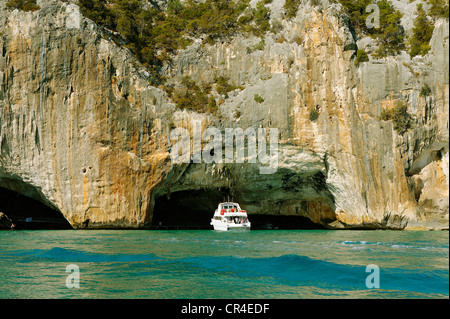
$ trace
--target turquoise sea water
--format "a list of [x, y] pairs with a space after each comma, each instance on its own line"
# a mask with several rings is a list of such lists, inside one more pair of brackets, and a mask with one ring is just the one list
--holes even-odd
[[[188, 231], [122, 230], [63, 230], [59, 231], [0, 231], [0, 298], [193, 298], [197, 299], [212, 298], [288, 298], [449, 298], [449, 231], [338, 231], [316, 230], [272, 230], [241, 232], [218, 232], [211, 230]], [[66, 288], [66, 267], [69, 263], [79, 266], [80, 288]], [[372, 274], [365, 270], [370, 263], [379, 266], [379, 288], [366, 288], [366, 277]]]

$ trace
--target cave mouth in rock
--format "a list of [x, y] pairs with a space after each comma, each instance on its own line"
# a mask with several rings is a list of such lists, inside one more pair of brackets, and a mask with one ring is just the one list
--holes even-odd
[[15, 230], [31, 229], [42, 230], [65, 229], [73, 229], [69, 222], [64, 218], [61, 212], [44, 204], [39, 201], [10, 190], [0, 187], [0, 211], [10, 218], [15, 225]]
[[[155, 200], [154, 211], [151, 226], [152, 229], [212, 229], [210, 222], [213, 215], [219, 203], [229, 199], [237, 202], [245, 209], [245, 203], [242, 203], [238, 198], [234, 198], [230, 195], [230, 190], [225, 188], [218, 189], [196, 190], [177, 191], [169, 195], [165, 195], [156, 196]], [[253, 230], [264, 229], [325, 229], [322, 226], [314, 223], [308, 218], [301, 216], [286, 216], [262, 214], [253, 214], [248, 211]]]

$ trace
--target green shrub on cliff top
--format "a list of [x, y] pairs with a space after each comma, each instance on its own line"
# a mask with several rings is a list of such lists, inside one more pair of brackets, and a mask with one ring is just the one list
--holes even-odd
[[432, 21], [428, 18], [426, 13], [421, 3], [417, 7], [417, 12], [418, 16], [414, 21], [414, 23], [412, 31], [412, 35], [409, 41], [410, 47], [409, 53], [411, 57], [418, 55], [426, 55], [431, 48], [429, 43], [431, 39], [434, 30], [434, 26]]
[[366, 8], [374, 1], [368, 0], [339, 0], [349, 17], [349, 22], [358, 34], [371, 36], [376, 39], [379, 47], [379, 49], [376, 53], [377, 56], [384, 56], [395, 55], [405, 48], [404, 39], [404, 30], [401, 24], [402, 13], [392, 6], [391, 2], [387, 0], [380, 0], [375, 2], [380, 11], [380, 28], [369, 28], [366, 24], [366, 20], [372, 11], [366, 12]]
[[88, 18], [100, 24], [109, 28], [113, 28], [113, 14], [107, 9], [106, 4], [106, 0], [78, 0], [78, 4], [83, 10], [84, 15]]
[[399, 54], [401, 50], [405, 50], [405, 40], [404, 38], [405, 34], [403, 26], [401, 24], [401, 19], [403, 15], [400, 11], [394, 9], [394, 8], [390, 2], [386, 0], [377, 1], [377, 4], [380, 9], [380, 28], [376, 28], [370, 29], [372, 34], [376, 37], [379, 47], [377, 54], [380, 56], [386, 56]]
[[6, 3], [6, 8], [11, 10], [16, 9], [18, 9], [24, 11], [35, 11], [40, 9], [41, 8], [37, 5], [36, 0], [11, 0]]
[[253, 14], [255, 22], [255, 26], [253, 30], [252, 30], [255, 35], [262, 35], [262, 34], [270, 29], [270, 22], [269, 24], [270, 16], [270, 11], [265, 5], [265, 4], [264, 0], [257, 3], [256, 9], [253, 10]]
[[301, 0], [286, 0], [284, 5], [283, 7], [285, 11], [285, 16], [288, 18], [292, 18], [296, 16]]
[[430, 4], [429, 13], [432, 17], [437, 18], [449, 18], [449, 5], [448, 0], [428, 0], [428, 4]]
[[209, 0], [201, 1], [189, 0], [182, 2], [178, 0], [170, 0], [166, 9], [160, 7], [156, 4], [148, 5], [147, 1], [139, 0], [79, 0], [78, 3], [83, 14], [98, 24], [116, 32], [120, 35], [111, 32], [111, 37], [119, 43], [125, 42], [126, 47], [130, 49], [143, 64], [147, 66], [160, 83], [164, 82], [160, 71], [165, 62], [170, 62], [172, 54], [190, 44], [192, 38], [201, 39], [207, 43], [212, 43], [218, 39], [222, 39], [240, 33], [252, 33], [259, 36], [270, 29], [269, 21], [270, 13], [265, 4], [271, 2], [264, 0], [258, 2], [255, 9], [249, 6], [250, 0]]
[[367, 33], [368, 31], [365, 26], [365, 22], [368, 15], [370, 14], [366, 12], [367, 6], [372, 2], [369, 0], [338, 0], [343, 6], [349, 18], [351, 26], [355, 29], [356, 32], [361, 33]]

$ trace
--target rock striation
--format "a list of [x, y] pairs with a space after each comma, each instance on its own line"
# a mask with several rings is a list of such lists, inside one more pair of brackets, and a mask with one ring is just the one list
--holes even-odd
[[[252, 50], [262, 39], [238, 35], [226, 41], [205, 44], [199, 39], [186, 49], [179, 51], [164, 71], [168, 84], [176, 85], [187, 75], [197, 82], [212, 83], [217, 76], [224, 76], [237, 87], [225, 98], [218, 96], [219, 106], [215, 115], [178, 109], [163, 88], [151, 86], [151, 76], [130, 51], [114, 43], [105, 30], [83, 16], [76, 5], [67, 2], [40, 0], [41, 9], [34, 12], [10, 11], [0, 7], [0, 187], [34, 198], [54, 209], [58, 209], [74, 228], [143, 228], [152, 225], [159, 202], [169, 200], [190, 201], [214, 207], [222, 193], [231, 194], [252, 215], [302, 216], [318, 226], [334, 229], [403, 229], [408, 226], [435, 229], [448, 228], [449, 199], [448, 195], [449, 25], [443, 18], [436, 23], [429, 54], [411, 59], [406, 53], [393, 57], [374, 59], [356, 66], [354, 61], [359, 41], [351, 32], [341, 6], [326, 0], [314, 5], [302, 2], [296, 17], [290, 20], [282, 19], [283, 0], [270, 3], [273, 20], [281, 21], [282, 27], [278, 33], [265, 33], [264, 47]], [[223, 131], [227, 128], [278, 128], [278, 168], [274, 174], [260, 174], [260, 165], [247, 163], [175, 164], [169, 155], [174, 143], [169, 134], [175, 128], [185, 128], [191, 133], [197, 120], [204, 129], [213, 126]], [[406, 104], [411, 120], [411, 128], [401, 135], [395, 130], [392, 121], [382, 121], [379, 116], [383, 109], [393, 108], [400, 101]], [[432, 88], [428, 97], [420, 94], [425, 84]], [[208, 221], [212, 214], [210, 210], [203, 215]], [[309, 117], [314, 108], [318, 118]]]

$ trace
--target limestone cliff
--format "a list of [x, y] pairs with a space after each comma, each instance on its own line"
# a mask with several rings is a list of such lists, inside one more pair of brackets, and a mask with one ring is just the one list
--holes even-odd
[[[128, 50], [114, 43], [107, 32], [82, 15], [76, 5], [64, 2], [40, 0], [41, 9], [34, 12], [10, 11], [0, 8], [0, 187], [34, 198], [61, 212], [74, 228], [142, 228], [156, 222], [155, 211], [159, 209], [158, 219], [164, 219], [164, 214], [182, 218], [173, 210], [188, 206], [214, 207], [224, 194], [231, 195], [252, 215], [301, 216], [315, 224], [329, 228], [401, 228], [417, 226], [434, 229], [448, 228], [448, 147], [449, 71], [448, 64], [449, 20], [439, 20], [436, 25], [429, 54], [412, 59], [405, 53], [398, 56], [371, 60], [356, 67], [354, 61], [357, 47], [365, 42], [352, 35], [340, 5], [323, 1], [319, 3], [302, 2], [296, 17], [291, 20], [281, 18], [283, 0], [270, 2], [272, 18], [281, 21], [282, 27], [278, 33], [267, 32], [264, 38], [264, 47], [252, 50], [261, 39], [238, 35], [227, 41], [205, 44], [198, 41], [178, 53], [164, 70], [168, 83], [176, 86], [186, 74], [198, 82], [212, 82], [216, 76], [226, 76], [237, 88], [220, 101], [216, 115], [178, 109], [162, 87], [151, 86], [151, 75]], [[171, 146], [170, 131], [177, 126], [192, 130], [193, 120], [202, 120], [202, 127], [279, 128], [278, 170], [273, 174], [260, 174], [259, 164], [174, 164], [170, 157]], [[399, 100], [405, 102], [412, 121], [412, 127], [401, 135], [395, 130], [392, 122], [378, 119], [382, 110], [394, 107]], [[419, 92], [426, 83], [431, 89], [431, 94], [422, 97]], [[213, 212], [208, 210], [200, 217], [209, 220]], [[318, 118], [310, 118], [312, 108], [316, 110]]]

